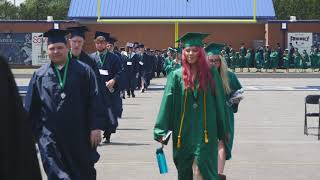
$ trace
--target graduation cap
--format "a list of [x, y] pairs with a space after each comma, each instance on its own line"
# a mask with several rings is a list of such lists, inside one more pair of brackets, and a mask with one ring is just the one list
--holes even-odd
[[134, 42], [133, 44], [133, 48], [139, 48], [139, 42]]
[[96, 31], [95, 36], [94, 40], [95, 39], [98, 39], [96, 38], [101, 36], [105, 38], [105, 40], [109, 38], [110, 34], [110, 33], [103, 32], [99, 31]]
[[81, 26], [77, 27], [70, 27], [66, 29], [71, 33], [71, 38], [75, 37], [76, 36], [83, 37], [81, 38], [85, 39], [85, 32], [89, 31], [87, 27], [85, 26]]
[[208, 45], [205, 49], [205, 51], [206, 51], [208, 55], [220, 55], [221, 52], [225, 46], [224, 44], [212, 43]]
[[130, 42], [127, 42], [126, 45], [126, 47], [133, 48], [134, 44]]
[[173, 48], [169, 47], [169, 48], [166, 50], [171, 52], [169, 53], [173, 53], [172, 54], [176, 52], [177, 51]]
[[198, 46], [202, 47], [203, 46], [203, 42], [202, 41], [208, 36], [210, 35], [207, 33], [194, 32], [190, 32], [188, 33], [187, 33], [178, 39], [176, 42], [182, 42], [184, 46], [183, 46], [184, 48], [192, 46]]
[[57, 29], [51, 29], [49, 30], [43, 34], [43, 37], [47, 37], [48, 39], [48, 45], [51, 44], [58, 43], [62, 43], [67, 44], [65, 35], [69, 34], [69, 32], [65, 30]]
[[138, 47], [140, 48], [144, 48], [144, 44], [140, 44]]
[[110, 44], [113, 44], [118, 41], [115, 37], [110, 37], [105, 40]]

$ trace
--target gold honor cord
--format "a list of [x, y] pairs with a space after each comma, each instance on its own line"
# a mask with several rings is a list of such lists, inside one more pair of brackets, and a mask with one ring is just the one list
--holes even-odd
[[[189, 91], [185, 90], [184, 99], [184, 109], [182, 115], [178, 137], [177, 146], [178, 150], [181, 146], [181, 137], [183, 124], [186, 110], [186, 104], [187, 100], [188, 92]], [[206, 118], [206, 94], [204, 91], [204, 101], [203, 99], [204, 103], [204, 140], [205, 144], [208, 144], [209, 143], [207, 127]]]

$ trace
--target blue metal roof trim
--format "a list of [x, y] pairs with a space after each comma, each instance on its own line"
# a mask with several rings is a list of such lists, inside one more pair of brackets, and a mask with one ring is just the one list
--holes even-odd
[[[167, 19], [171, 18], [180, 19], [202, 19], [206, 18], [225, 19], [223, 18], [232, 19], [252, 19], [253, 15], [253, 0], [187, 0], [162, 0], [101, 0], [101, 18], [112, 19]], [[70, 6], [68, 14], [69, 19], [97, 19], [97, 0], [72, 0]], [[275, 13], [272, 0], [257, 0], [257, 19], [275, 19]]]

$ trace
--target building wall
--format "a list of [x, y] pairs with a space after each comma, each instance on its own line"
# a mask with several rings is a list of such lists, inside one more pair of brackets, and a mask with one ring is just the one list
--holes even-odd
[[95, 50], [93, 38], [94, 38], [95, 31], [100, 31], [109, 32], [113, 36], [117, 38], [118, 40], [115, 45], [119, 47], [124, 46], [128, 42], [141, 42], [145, 44], [145, 46], [152, 48], [165, 48], [169, 45], [174, 46], [174, 25], [170, 24], [83, 24], [89, 27], [90, 32], [86, 34], [86, 41], [85, 48], [89, 53]]
[[279, 42], [280, 43], [282, 48], [286, 48], [287, 44], [287, 33], [290, 32], [305, 32], [320, 33], [320, 23], [314, 22], [315, 23], [308, 22], [302, 23], [304, 22], [299, 22], [295, 23], [288, 23], [287, 28], [287, 30], [281, 30], [281, 23], [269, 23], [268, 26], [268, 31], [267, 29], [269, 45], [272, 46], [277, 46], [275, 45]]
[[[180, 36], [187, 32], [204, 32], [212, 34], [205, 40], [206, 43], [213, 42], [224, 42], [232, 45], [233, 49], [238, 49], [241, 42], [244, 42], [248, 48], [252, 47], [255, 40], [261, 40], [273, 47], [279, 42], [284, 49], [287, 43], [287, 32], [320, 32], [320, 22], [302, 22], [288, 23], [288, 31], [281, 31], [281, 22], [270, 22], [267, 24], [262, 23], [252, 24], [229, 24], [225, 23], [205, 24], [180, 24], [179, 29], [179, 36]], [[163, 49], [169, 46], [174, 46], [174, 40], [175, 28], [174, 24], [83, 24], [88, 26], [90, 30], [86, 35], [85, 51], [90, 52], [96, 51], [95, 50], [93, 39], [96, 30], [109, 32], [119, 40], [116, 44], [117, 47], [125, 46], [126, 42], [143, 42], [145, 46], [154, 49]], [[15, 22], [5, 21], [0, 23], [0, 32], [43, 32], [53, 27], [53, 23], [43, 22]], [[72, 22], [60, 22], [60, 28], [64, 29], [71, 26], [76, 26], [80, 23]]]

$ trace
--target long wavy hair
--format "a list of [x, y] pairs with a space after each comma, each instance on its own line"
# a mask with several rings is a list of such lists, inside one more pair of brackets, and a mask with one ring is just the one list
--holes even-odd
[[[209, 84], [213, 92], [215, 84], [215, 83], [213, 79], [209, 65], [206, 59], [206, 54], [203, 48], [199, 47], [197, 47], [198, 53], [199, 51], [198, 59], [196, 63], [197, 71], [197, 73], [196, 77], [199, 82], [199, 84], [198, 88], [203, 91], [207, 91], [207, 87]], [[182, 72], [185, 89], [193, 89], [195, 83], [195, 79], [192, 78], [191, 66], [188, 62], [187, 60], [187, 56], [185, 50], [183, 50], [182, 55], [182, 62], [183, 72]]]
[[221, 55], [217, 56], [219, 57], [221, 63], [219, 64], [221, 64], [219, 69], [218, 70], [220, 74], [220, 76], [222, 80], [223, 87], [226, 94], [230, 94], [231, 93], [231, 89], [229, 85], [228, 68], [227, 61], [226, 63], [225, 57], [224, 59]]

